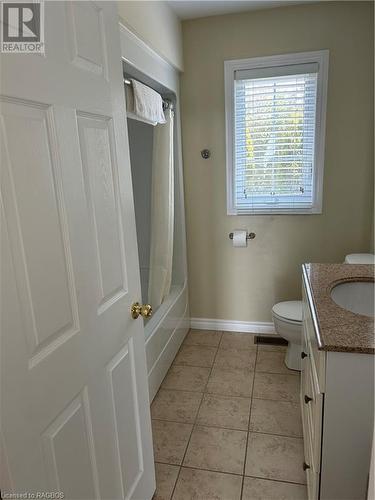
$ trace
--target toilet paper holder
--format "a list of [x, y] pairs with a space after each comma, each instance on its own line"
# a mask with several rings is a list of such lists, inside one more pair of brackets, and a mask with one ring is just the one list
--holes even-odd
[[[246, 239], [249, 240], [254, 239], [256, 237], [256, 233], [252, 232], [248, 233], [247, 232]], [[233, 240], [233, 232], [232, 232], [230, 233], [229, 234], [229, 239]]]

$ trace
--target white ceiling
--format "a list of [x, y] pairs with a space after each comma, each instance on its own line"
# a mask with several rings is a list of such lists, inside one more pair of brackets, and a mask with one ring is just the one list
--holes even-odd
[[292, 1], [254, 0], [198, 0], [169, 0], [168, 3], [179, 18], [183, 20], [209, 16], [220, 15], [231, 13], [272, 8], [277, 7], [305, 3], [313, 3], [310, 1], [296, 0]]

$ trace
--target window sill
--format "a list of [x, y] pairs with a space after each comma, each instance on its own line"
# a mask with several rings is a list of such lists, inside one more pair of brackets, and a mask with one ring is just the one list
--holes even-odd
[[245, 210], [227, 209], [227, 215], [234, 216], [259, 216], [259, 215], [263, 216], [268, 215], [268, 216], [279, 215], [317, 215], [322, 214], [322, 208], [291, 209], [279, 209], [275, 208], [274, 210], [261, 209]]

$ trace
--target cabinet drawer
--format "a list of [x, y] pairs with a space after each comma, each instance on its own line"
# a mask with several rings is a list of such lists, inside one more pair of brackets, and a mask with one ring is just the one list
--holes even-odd
[[319, 351], [317, 347], [316, 338], [315, 340], [315, 344], [309, 340], [309, 354], [311, 361], [312, 375], [314, 383], [318, 392], [325, 392], [325, 351]]
[[320, 478], [318, 473], [315, 472], [311, 469], [310, 469], [306, 471], [308, 498], [310, 500], [317, 500], [319, 497], [319, 482]]
[[320, 472], [321, 448], [321, 436], [323, 409], [323, 396], [321, 393], [317, 392], [313, 382], [312, 375], [311, 364], [309, 358], [305, 359], [303, 364], [303, 368], [301, 378], [301, 392], [300, 394], [304, 436], [304, 440], [309, 449], [311, 463], [309, 463], [316, 472]]
[[319, 392], [317, 387], [314, 382], [311, 363], [306, 363], [306, 377], [305, 392], [303, 395], [303, 403], [306, 409], [308, 425], [310, 432], [312, 459], [312, 466], [315, 472], [320, 473], [321, 449], [321, 439], [323, 411], [323, 394]]
[[306, 477], [308, 496], [308, 500], [318, 500], [319, 484], [320, 476], [314, 467], [312, 455], [313, 455], [312, 448], [312, 443], [309, 423], [307, 409], [302, 412], [303, 427], [304, 439], [304, 462], [309, 468], [306, 469]]

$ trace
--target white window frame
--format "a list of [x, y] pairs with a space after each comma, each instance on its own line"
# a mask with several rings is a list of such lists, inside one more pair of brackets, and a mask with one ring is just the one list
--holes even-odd
[[[323, 184], [325, 139], [327, 97], [329, 54], [328, 50], [311, 51], [245, 59], [231, 60], [224, 61], [225, 99], [226, 143], [227, 198], [227, 215], [251, 215], [264, 214], [268, 215], [283, 214], [322, 214]], [[235, 129], [234, 118], [234, 92], [235, 72], [241, 70], [302, 64], [304, 63], [317, 63], [319, 67], [317, 81], [317, 99], [315, 133], [313, 201], [311, 208], [269, 208], [246, 209], [237, 210], [235, 206], [234, 193], [234, 178], [235, 170], [234, 143], [235, 139], [234, 134]]]

